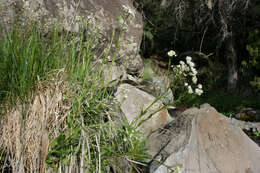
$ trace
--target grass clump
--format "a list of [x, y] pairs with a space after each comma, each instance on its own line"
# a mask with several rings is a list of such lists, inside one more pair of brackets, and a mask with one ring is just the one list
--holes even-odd
[[38, 79], [43, 80], [48, 73], [55, 69], [61, 68], [61, 61], [63, 61], [64, 53], [64, 48], [61, 47], [65, 45], [65, 40], [61, 39], [58, 41], [56, 41], [58, 37], [57, 32], [53, 32], [49, 38], [45, 38], [44, 34], [37, 30], [33, 23], [25, 28], [19, 28], [19, 26], [15, 26], [11, 33], [7, 37], [7, 39], [0, 41], [0, 53], [1, 57], [0, 68], [0, 98], [1, 102], [6, 97], [14, 99], [18, 97], [23, 100], [27, 97], [34, 88], [35, 87], [35, 83]]
[[34, 25], [27, 25], [26, 28], [15, 27], [7, 39], [0, 42], [0, 53], [2, 60], [0, 66], [0, 76], [1, 124], [0, 149], [0, 167], [1, 171], [18, 172], [16, 171], [35, 172], [99, 172], [114, 171], [121, 172], [139, 170], [139, 165], [144, 166], [143, 161], [148, 157], [142, 135], [119, 116], [118, 105], [109, 91], [101, 76], [102, 67], [106, 60], [106, 53], [98, 67], [95, 58], [97, 51], [97, 38], [95, 33], [84, 35], [68, 33], [60, 33], [57, 27], [45, 34]]

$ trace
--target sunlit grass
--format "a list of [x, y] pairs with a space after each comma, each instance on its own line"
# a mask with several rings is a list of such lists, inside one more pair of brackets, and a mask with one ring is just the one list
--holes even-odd
[[[118, 107], [101, 76], [102, 67], [106, 59], [106, 53], [100, 65], [95, 64], [94, 58], [96, 54], [96, 36], [94, 32], [89, 35], [66, 33], [60, 33], [58, 27], [53, 28], [50, 32], [44, 33], [34, 25], [30, 24], [23, 28], [16, 27], [7, 37], [8, 39], [0, 41], [0, 77], [1, 124], [2, 128], [0, 140], [0, 170], [17, 171], [21, 169], [33, 172], [47, 169], [56, 172], [68, 172], [72, 170], [78, 172], [103, 172], [113, 169], [123, 172], [128, 169], [133, 171], [144, 165], [143, 161], [149, 157], [146, 151], [145, 142], [141, 136], [143, 135], [125, 121], [120, 120]], [[48, 152], [44, 150], [41, 131], [48, 128], [48, 138], [47, 142]], [[48, 119], [45, 121], [35, 120], [35, 118]], [[20, 136], [16, 136], [16, 132], [20, 132]], [[14, 152], [13, 148], [21, 148]], [[20, 122], [16, 128], [15, 122]], [[14, 139], [20, 143], [13, 143]], [[39, 154], [37, 150], [43, 150]], [[42, 155], [45, 151], [48, 155]], [[38, 160], [37, 164], [32, 160]], [[24, 113], [19, 113], [20, 109]], [[34, 146], [29, 148], [25, 146]]]

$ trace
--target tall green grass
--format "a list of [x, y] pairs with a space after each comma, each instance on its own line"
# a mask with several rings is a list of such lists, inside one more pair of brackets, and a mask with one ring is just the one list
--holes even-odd
[[[94, 58], [97, 54], [96, 44], [98, 38], [93, 30], [89, 35], [68, 33], [61, 33], [58, 27], [54, 27], [49, 33], [43, 33], [41, 28], [31, 24], [23, 28], [15, 27], [5, 40], [1, 40], [0, 45], [0, 98], [1, 104], [10, 103], [15, 106], [18, 99], [21, 104], [28, 104], [39, 81], [48, 81], [49, 74], [62, 73], [74, 91], [67, 96], [72, 98], [72, 105], [70, 113], [66, 119], [63, 129], [50, 129], [48, 133], [59, 132], [57, 138], [51, 141], [46, 161], [49, 169], [53, 172], [68, 172], [68, 170], [73, 170], [77, 172], [103, 172], [115, 169], [120, 172], [124, 172], [127, 169], [132, 172], [137, 171], [146, 164], [142, 163], [149, 157], [146, 150], [145, 143], [140, 132], [119, 117], [119, 108], [108, 89], [101, 76], [102, 68], [107, 59], [105, 53], [101, 64], [96, 65]], [[8, 159], [8, 152], [1, 156], [0, 160]], [[112, 40], [107, 47], [109, 48], [114, 41]], [[7, 149], [0, 149], [2, 152]], [[24, 122], [26, 121], [26, 117], [24, 117]], [[6, 155], [5, 159], [1, 158]], [[117, 40], [120, 38], [113, 38]]]
[[11, 33], [7, 35], [7, 39], [1, 40], [0, 45], [0, 55], [1, 59], [0, 64], [0, 100], [2, 101], [7, 97], [15, 99], [18, 97], [22, 100], [26, 99], [34, 88], [37, 80], [44, 80], [45, 76], [53, 70], [58, 69], [62, 67], [62, 63], [65, 59], [65, 55], [64, 46], [67, 40], [60, 38], [58, 40], [58, 34], [57, 30], [52, 32], [50, 36], [45, 37], [43, 33], [39, 30], [33, 24], [27, 26], [24, 28], [19, 28], [19, 26], [15, 26]]

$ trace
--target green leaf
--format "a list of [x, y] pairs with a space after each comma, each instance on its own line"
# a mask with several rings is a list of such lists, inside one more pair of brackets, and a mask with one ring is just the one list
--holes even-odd
[[146, 37], [150, 40], [153, 40], [153, 36], [154, 37], [152, 33], [149, 31], [145, 31], [144, 33]]

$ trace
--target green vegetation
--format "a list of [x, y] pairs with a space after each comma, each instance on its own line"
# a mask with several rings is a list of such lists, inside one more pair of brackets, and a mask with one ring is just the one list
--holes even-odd
[[[33, 148], [25, 148], [29, 144], [21, 142], [18, 146], [14, 143], [10, 146], [4, 145], [6, 137], [1, 131], [0, 147], [1, 149], [0, 161], [2, 170], [12, 171], [6, 165], [10, 164], [17, 165], [16, 170], [20, 166], [24, 166], [24, 169], [30, 171], [46, 169], [44, 165], [49, 169], [63, 172], [67, 169], [79, 169], [84, 172], [104, 172], [113, 168], [120, 172], [124, 172], [125, 168], [131, 171], [138, 169], [149, 156], [146, 152], [145, 143], [140, 132], [119, 118], [117, 111], [118, 107], [101, 77], [101, 70], [106, 60], [107, 54], [100, 64], [95, 63], [94, 56], [97, 54], [95, 44], [98, 38], [93, 30], [91, 35], [82, 35], [67, 33], [60, 33], [58, 27], [52, 28], [54, 29], [45, 35], [39, 28], [33, 25], [27, 25], [26, 28], [15, 27], [8, 39], [0, 41], [0, 55], [1, 59], [0, 66], [0, 89], [1, 111], [1, 119], [4, 120], [13, 114], [12, 109], [19, 109], [22, 105], [24, 113], [18, 114], [14, 118], [23, 122], [25, 127], [15, 127], [21, 131], [21, 141], [26, 141], [26, 134], [31, 133], [35, 133], [34, 129], [30, 129], [29, 125], [33, 123], [33, 118], [31, 112], [40, 110], [40, 106], [34, 111], [32, 106], [38, 106], [31, 102], [40, 94], [42, 106], [49, 103], [43, 103], [43, 97], [50, 97], [51, 95], [46, 94], [44, 88], [52, 88], [48, 85], [54, 85], [53, 89], [49, 92], [57, 92], [64, 93], [57, 107], [51, 108], [59, 112], [58, 117], [66, 116], [62, 119], [55, 120], [60, 126], [48, 125], [50, 144], [47, 157], [40, 155], [37, 159], [44, 164], [33, 165], [33, 162], [22, 154], [30, 151], [37, 153]], [[15, 147], [20, 147], [19, 159], [10, 154]], [[56, 84], [66, 83], [65, 89], [60, 91]], [[62, 108], [62, 104], [71, 106], [68, 111]], [[11, 134], [12, 128], [7, 126], [7, 132], [9, 128]], [[22, 158], [26, 159], [23, 164], [21, 163]], [[55, 114], [47, 116], [54, 118]], [[44, 115], [49, 113], [47, 109]], [[43, 122], [39, 126], [44, 126]], [[46, 100], [50, 102], [53, 100]], [[35, 140], [41, 140], [41, 138]]]
[[248, 37], [248, 43], [246, 47], [247, 50], [249, 54], [249, 58], [246, 62], [246, 60], [242, 61], [242, 65], [250, 72], [252, 81], [250, 81], [251, 86], [254, 87], [255, 90], [260, 91], [260, 78], [258, 74], [257, 76], [257, 72], [260, 68], [260, 34], [258, 29], [253, 30], [255, 31], [250, 31]]
[[56, 58], [59, 57], [64, 57], [65, 54], [63, 46], [64, 46], [64, 39], [57, 41], [57, 32], [53, 32], [51, 36], [47, 38], [44, 38], [44, 35], [37, 30], [35, 26], [31, 25], [22, 29], [17, 26], [12, 32], [12, 33], [8, 35], [6, 40], [0, 42], [0, 54], [1, 58], [0, 67], [0, 102], [7, 98], [13, 98], [15, 103], [18, 96], [23, 101], [30, 96], [31, 92], [34, 88], [37, 80], [44, 80], [48, 73], [50, 73], [52, 70], [61, 68], [62, 58]]
[[193, 106], [197, 106], [197, 107], [204, 103], [208, 103], [216, 108], [216, 110], [222, 113], [227, 116], [233, 115], [233, 114], [238, 112], [244, 108], [249, 108], [247, 107], [258, 109], [260, 109], [260, 104], [259, 99], [253, 96], [248, 97], [236, 95], [237, 94], [231, 94], [221, 91], [212, 90], [210, 91], [205, 91], [205, 95], [204, 93], [201, 97], [193, 95], [191, 96], [187, 94], [186, 94], [179, 103], [176, 104], [181, 105], [185, 105], [189, 107]]
[[[191, 56], [194, 61], [198, 74], [198, 80], [203, 86], [204, 94], [199, 97], [180, 91], [174, 93], [177, 105], [198, 106], [202, 103], [208, 102], [219, 111], [227, 114], [236, 112], [245, 107], [252, 107], [260, 110], [259, 102], [260, 70], [259, 47], [260, 49], [259, 38], [259, 9], [259, 1], [253, 0], [246, 4], [249, 1], [239, 1], [233, 0], [227, 3], [223, 0], [217, 0], [213, 2], [199, 1], [192, 2], [187, 0], [181, 1], [177, 0], [167, 1], [160, 1], [144, 0], [137, 3], [141, 6], [144, 22], [144, 37], [142, 49], [142, 53], [145, 58], [154, 57], [166, 57], [161, 61], [170, 61], [172, 66], [176, 67], [180, 61], [185, 61], [186, 56]], [[167, 58], [166, 54], [168, 50], [175, 50], [179, 56], [172, 58]], [[172, 86], [180, 84], [183, 86], [183, 80], [176, 80]]]
[[[150, 158], [147, 152], [142, 134], [134, 126], [130, 125], [119, 114], [119, 108], [113, 97], [113, 88], [108, 87], [102, 78], [102, 69], [107, 60], [108, 55], [105, 51], [101, 53], [103, 60], [97, 62], [94, 57], [99, 57], [101, 51], [97, 49], [98, 39], [103, 36], [92, 30], [90, 34], [77, 34], [68, 32], [63, 33], [57, 25], [50, 31], [46, 33], [32, 23], [24, 27], [15, 26], [9, 35], [0, 35], [0, 48], [0, 112], [1, 126], [0, 133], [3, 134], [0, 139], [0, 169], [7, 172], [18, 172], [10, 165], [15, 165], [16, 169], [23, 167], [25, 171], [33, 172], [44, 169], [63, 172], [71, 169], [80, 170], [84, 172], [108, 172], [114, 169], [119, 172], [123, 172], [127, 169], [131, 172], [137, 172], [145, 166], [145, 161]], [[232, 39], [236, 41], [242, 39], [235, 46], [231, 43], [231, 47], [224, 45], [232, 42], [224, 42], [224, 36], [228, 35], [222, 26], [221, 17], [225, 17], [218, 8], [213, 10], [197, 8], [205, 1], [191, 2], [181, 1], [160, 8], [157, 1], [146, 0], [142, 3], [145, 16], [144, 47], [143, 54], [146, 58], [154, 54], [164, 57], [167, 51], [173, 49], [179, 52], [179, 56], [169, 59], [168, 74], [176, 73], [172, 80], [172, 86], [176, 105], [199, 106], [204, 103], [208, 103], [227, 116], [247, 107], [260, 109], [259, 93], [260, 87], [259, 60], [259, 26], [247, 21], [246, 17], [253, 18], [254, 14], [243, 15], [238, 18], [245, 22], [238, 25], [237, 20], [230, 20], [228, 28], [234, 28]], [[226, 84], [228, 67], [227, 52], [236, 48], [237, 57], [233, 57], [238, 67], [238, 82], [237, 89], [234, 93], [227, 92]], [[47, 131], [48, 145], [45, 149], [43, 137], [37, 138], [35, 126]], [[146, 66], [141, 80], [146, 81], [155, 75], [150, 67], [154, 65], [150, 62], [150, 66]], [[25, 143], [31, 139], [25, 135], [31, 134], [33, 141], [42, 146], [39, 151], [35, 146]], [[180, 61], [184, 61], [187, 56], [191, 56], [194, 63], [189, 60], [186, 66], [182, 64], [177, 65]], [[104, 50], [111, 48], [118, 38], [113, 38]], [[246, 87], [252, 96], [244, 97], [245, 93], [241, 92]], [[230, 19], [234, 19], [239, 8], [229, 15]], [[35, 115], [41, 115], [42, 121], [38, 124], [33, 121], [39, 117]], [[40, 153], [36, 156], [22, 157], [28, 153]], [[238, 31], [244, 27], [246, 31], [242, 34]], [[204, 14], [213, 14], [206, 19]], [[196, 57], [194, 52], [198, 52], [201, 54]], [[56, 103], [49, 107], [48, 103]], [[188, 50], [192, 54], [185, 54]], [[247, 9], [242, 9], [245, 14]], [[56, 98], [50, 98], [53, 94]], [[13, 137], [7, 136], [13, 133]], [[33, 160], [39, 161], [35, 164]], [[47, 153], [43, 154], [46, 148]], [[249, 28], [245, 26], [249, 23]], [[255, 135], [259, 136], [258, 131]], [[10, 122], [14, 122], [13, 126]]]

